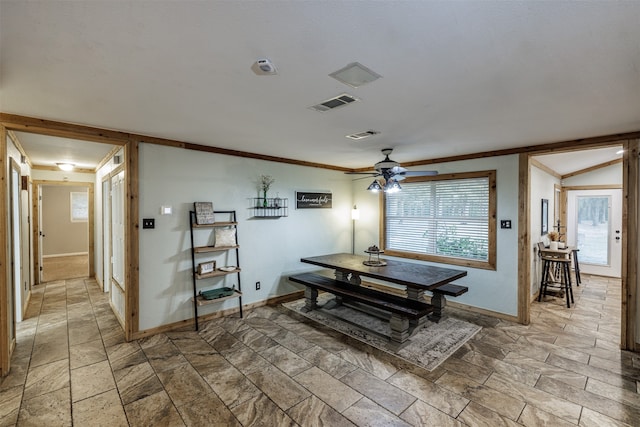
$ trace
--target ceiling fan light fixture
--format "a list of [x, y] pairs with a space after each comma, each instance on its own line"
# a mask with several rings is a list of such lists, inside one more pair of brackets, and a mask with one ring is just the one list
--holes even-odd
[[75, 165], [71, 163], [66, 163], [62, 162], [64, 163], [56, 163], [59, 169], [65, 171], [72, 171], [75, 167]]
[[393, 179], [388, 179], [384, 187], [384, 192], [387, 193], [395, 193], [401, 191], [401, 187], [397, 180]]
[[374, 180], [369, 186], [367, 189], [368, 191], [377, 192], [382, 190], [382, 188], [378, 181], [376, 180]]

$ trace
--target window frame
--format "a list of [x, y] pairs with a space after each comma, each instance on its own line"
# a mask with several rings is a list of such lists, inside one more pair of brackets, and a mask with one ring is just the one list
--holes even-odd
[[381, 192], [380, 201], [380, 246], [386, 255], [397, 257], [475, 268], [491, 270], [496, 270], [496, 234], [497, 226], [496, 213], [497, 201], [496, 170], [457, 173], [441, 174], [433, 176], [415, 177], [409, 177], [402, 181], [402, 185], [419, 182], [425, 182], [468, 179], [479, 178], [488, 178], [489, 195], [488, 200], [489, 204], [488, 215], [488, 257], [487, 261], [474, 260], [449, 256], [427, 254], [394, 250], [386, 248], [386, 233], [387, 229], [386, 214], [386, 195]]

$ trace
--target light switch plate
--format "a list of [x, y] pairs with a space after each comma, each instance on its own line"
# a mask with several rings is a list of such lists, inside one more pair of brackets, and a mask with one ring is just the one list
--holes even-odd
[[172, 206], [161, 206], [161, 210], [160, 211], [161, 215], [171, 215], [172, 213]]
[[500, 220], [501, 228], [504, 229], [510, 229], [512, 228], [511, 221], [512, 220]]

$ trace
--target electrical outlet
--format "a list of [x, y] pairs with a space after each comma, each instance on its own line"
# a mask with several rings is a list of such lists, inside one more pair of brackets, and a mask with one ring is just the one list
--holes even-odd
[[155, 228], [155, 220], [152, 218], [144, 218], [143, 221], [143, 229], [151, 229]]
[[255, 283], [255, 286], [256, 290], [260, 290], [261, 288], [261, 282], [259, 281]]

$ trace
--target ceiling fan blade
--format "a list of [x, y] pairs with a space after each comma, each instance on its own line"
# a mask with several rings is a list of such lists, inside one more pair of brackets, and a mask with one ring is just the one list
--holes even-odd
[[352, 175], [368, 175], [372, 176], [379, 175], [379, 173], [377, 172], [373, 172], [374, 171], [370, 172], [345, 172], [345, 174]]
[[393, 174], [400, 174], [407, 171], [407, 169], [403, 167], [399, 166], [396, 166], [392, 168], [391, 167], [390, 172]]
[[381, 176], [377, 174], [375, 175], [362, 177], [356, 178], [355, 177], [352, 181], [367, 179], [375, 178], [379, 176]]
[[438, 175], [438, 171], [405, 171], [398, 174], [406, 177], [411, 176], [433, 176]]

